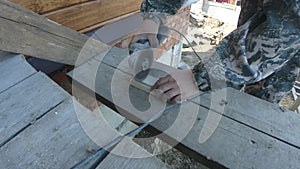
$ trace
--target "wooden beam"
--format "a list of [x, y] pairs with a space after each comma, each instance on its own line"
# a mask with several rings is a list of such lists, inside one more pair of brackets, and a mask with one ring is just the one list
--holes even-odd
[[120, 0], [100, 0], [102, 1], [97, 1], [78, 5], [49, 13], [44, 16], [74, 30], [81, 30], [100, 23], [132, 12], [137, 11], [140, 7], [142, 0], [126, 0], [128, 1]]
[[[0, 162], [3, 168], [18, 168], [18, 166], [22, 166], [26, 168], [70, 168], [88, 156], [89, 156], [92, 151], [99, 149], [102, 145], [97, 143], [101, 142], [103, 145], [106, 140], [108, 142], [118, 134], [120, 134], [109, 126], [103, 117], [101, 118], [88, 110], [78, 103], [75, 99], [70, 97], [50, 111], [44, 116], [15, 137], [8, 143], [4, 146], [0, 148], [0, 153], [1, 157]], [[100, 165], [98, 168], [110, 169], [121, 168], [168, 169], [163, 163], [152, 156], [141, 147], [128, 139], [120, 143], [107, 157]], [[92, 132], [98, 135], [99, 140], [93, 140], [88, 136]], [[91, 132], [87, 132], [88, 128], [83, 128], [83, 123], [89, 123]], [[78, 115], [85, 116], [78, 120]], [[141, 156], [149, 158], [133, 158]], [[110, 130], [110, 134], [106, 132]]]
[[121, 20], [125, 19], [134, 15], [136, 15], [140, 12], [138, 11], [133, 11], [135, 12], [131, 12], [131, 13], [120, 16], [106, 21], [100, 23], [81, 30], [79, 30], [80, 33], [84, 33], [92, 31], [97, 29], [103, 26], [108, 25]]
[[[226, 108], [222, 111], [214, 110], [218, 113], [229, 118], [234, 119], [245, 125], [251, 126], [258, 131], [262, 131], [271, 136], [278, 139], [283, 140], [287, 143], [295, 146], [296, 147], [300, 147], [300, 133], [295, 133], [294, 131], [300, 128], [300, 119], [298, 115], [294, 113], [279, 108], [279, 106], [275, 106], [266, 101], [257, 98], [245, 93], [239, 92], [233, 89], [229, 88], [226, 91], [226, 95], [224, 95], [224, 100], [227, 100]], [[128, 53], [125, 49], [112, 48], [105, 56], [101, 55], [95, 57], [95, 60], [98, 60], [100, 62], [127, 73], [130, 74], [131, 70], [128, 64], [119, 64], [122, 62], [128, 57]], [[198, 101], [193, 102], [197, 104], [208, 109], [214, 109], [214, 105], [211, 104], [215, 102], [214, 101], [211, 95], [202, 95]], [[171, 72], [175, 71], [174, 68], [155, 63], [161, 68], [159, 69], [164, 70], [167, 72]], [[249, 105], [257, 105], [250, 108], [249, 109]]]
[[[0, 2], [0, 50], [16, 53], [22, 53], [22, 54], [71, 65], [75, 65], [76, 61], [79, 64], [83, 63], [96, 55], [100, 54], [107, 50], [108, 46], [98, 41], [97, 41], [75, 31], [64, 27], [44, 17], [22, 8], [6, 0]], [[80, 54], [81, 58], [77, 58]]]
[[[19, 166], [26, 168], [70, 168], [88, 156], [93, 151], [113, 140], [119, 133], [107, 123], [100, 111], [91, 112], [78, 103], [78, 102], [63, 90], [43, 73], [37, 73], [20, 55], [4, 53], [0, 51], [0, 80], [4, 85], [0, 84], [0, 103], [1, 108], [0, 113], [0, 163], [2, 168], [19, 168]], [[100, 168], [110, 169], [119, 168], [140, 168], [167, 169], [168, 167], [147, 152], [141, 147], [134, 143], [129, 139], [124, 139], [112, 152], [116, 154], [111, 154], [105, 159]], [[142, 155], [149, 158], [136, 159], [130, 157], [139, 157]], [[96, 139], [88, 138], [93, 134], [97, 135]], [[125, 156], [115, 155], [121, 153]], [[5, 86], [5, 91], [1, 90]]]
[[[31, 0], [9, 0], [25, 8], [35, 12], [39, 14], [43, 14], [49, 18], [61, 24], [74, 29], [77, 31], [85, 33], [100, 27], [104, 25], [125, 17], [137, 11], [139, 11], [142, 0], [138, 0], [124, 1], [120, 0], [95, 2], [95, 0], [72, 0], [68, 1], [62, 0], [45, 0], [41, 1]], [[114, 8], [114, 10], [110, 10]], [[77, 25], [80, 24], [80, 26]]]
[[40, 14], [44, 14], [45, 13], [63, 8], [78, 4], [85, 2], [92, 1], [94, 0], [10, 0], [10, 1], [19, 5], [25, 8]]
[[[287, 165], [290, 169], [299, 167], [300, 143], [299, 141], [300, 135], [293, 132], [299, 130], [300, 126], [300, 118], [294, 114], [282, 110], [269, 103], [259, 100], [253, 97], [235, 90], [227, 89], [228, 95], [222, 100], [214, 101], [212, 107], [210, 97], [201, 97], [200, 102], [195, 101], [182, 104], [180, 108], [183, 113], [179, 116], [179, 107], [175, 107], [167, 111], [158, 119], [150, 125], [155, 129], [153, 131], [164, 132], [161, 138], [168, 143], [173, 144], [179, 141], [177, 148], [182, 151], [200, 160], [204, 163], [213, 168], [225, 167], [230, 168], [285, 168]], [[146, 118], [142, 116], [148, 116], [148, 109], [156, 106], [149, 106], [149, 94], [133, 87], [127, 88], [125, 84], [129, 84], [132, 78], [131, 70], [126, 61], [128, 53], [119, 49], [109, 53], [105, 56], [98, 56], [77, 68], [72, 72], [72, 76], [76, 82], [95, 92], [98, 99], [123, 115], [133, 121]], [[214, 129], [211, 125], [216, 119], [220, 119], [214, 131], [209, 139], [204, 142], [199, 141], [201, 132], [207, 130]], [[181, 130], [189, 124], [192, 124], [191, 129], [185, 132]], [[174, 121], [180, 124], [172, 130], [169, 126], [174, 126]], [[216, 109], [219, 105], [224, 109], [223, 113]], [[211, 118], [212, 123], [206, 124], [206, 118]], [[172, 71], [168, 66], [160, 70]], [[187, 134], [182, 141], [178, 136], [186, 134]], [[158, 99], [153, 98], [152, 103], [159, 103]], [[147, 113], [142, 113], [136, 110], [147, 110]], [[118, 81], [112, 81], [115, 77]], [[123, 86], [121, 87], [113, 87], [117, 85]], [[128, 100], [128, 89], [130, 95]], [[276, 158], [281, 160], [274, 160]]]
[[[60, 89], [58, 85], [48, 79], [48, 77], [42, 73], [37, 73], [27, 79], [26, 79], [19, 84], [2, 93], [0, 98], [3, 100], [0, 105], [4, 111], [0, 112], [1, 121], [0, 128], [0, 147], [10, 141], [18, 132], [22, 131], [22, 129], [35, 122], [35, 120], [42, 116], [69, 96], [67, 93]], [[50, 100], [46, 99], [50, 97]]]
[[[291, 168], [295, 168], [299, 167], [299, 157], [300, 152], [298, 148], [271, 136], [262, 131], [255, 130], [255, 126], [249, 126], [242, 123], [238, 119], [234, 119], [226, 116], [220, 115], [219, 112], [205, 108], [195, 103], [189, 102], [168, 110], [150, 125], [155, 129], [165, 134], [159, 135], [163, 140], [172, 145], [179, 142], [178, 148], [182, 151], [188, 154], [193, 153], [195, 158], [212, 168], [221, 168], [223, 167], [236, 169], [243, 168], [283, 168], [287, 166]], [[144, 120], [148, 118], [149, 94], [135, 88], [125, 89], [124, 84], [129, 83], [132, 78], [126, 69], [119, 70], [102, 62], [93, 59], [75, 69], [73, 76], [77, 82], [79, 82], [91, 90], [95, 90], [97, 96], [110, 106], [129, 119], [134, 121], [140, 119]], [[221, 118], [219, 123], [216, 129], [208, 140], [203, 143], [199, 141], [199, 136], [202, 130], [210, 130], [211, 126], [205, 125], [205, 121], [208, 116]], [[117, 84], [112, 84], [112, 80], [116, 74], [121, 74], [117, 79]], [[130, 90], [131, 97], [129, 97], [130, 102], [133, 106], [126, 104], [128, 102], [127, 93]], [[190, 125], [191, 129], [187, 131], [181, 130]], [[147, 113], [142, 113], [136, 110], [147, 110]], [[122, 87], [111, 89], [115, 85], [124, 86]], [[93, 76], [93, 71], [96, 71], [97, 77]], [[159, 99], [151, 101], [156, 104]], [[108, 58], [113, 58], [118, 56], [108, 56]], [[180, 139], [180, 136], [185, 136], [183, 140]], [[273, 160], [276, 158], [280, 158], [280, 160]], [[299, 139], [296, 135], [294, 139]], [[179, 115], [180, 109], [182, 114]], [[115, 96], [123, 96], [117, 98]], [[227, 106], [224, 102], [223, 106]], [[233, 100], [236, 98], [230, 98]]]

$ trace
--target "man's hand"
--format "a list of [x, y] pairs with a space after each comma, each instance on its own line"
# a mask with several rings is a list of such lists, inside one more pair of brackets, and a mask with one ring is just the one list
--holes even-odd
[[174, 103], [178, 103], [183, 101], [191, 97], [192, 96], [197, 95], [199, 91], [196, 85], [193, 74], [191, 70], [177, 70], [169, 75], [161, 78], [153, 85], [152, 90], [157, 89], [162, 91], [165, 95], [168, 100]]
[[159, 24], [149, 19], [145, 19], [134, 34], [133, 36], [124, 41], [123, 40], [122, 47], [124, 48], [128, 47], [131, 44], [135, 43], [140, 40], [149, 40], [150, 44], [152, 48], [156, 48], [159, 46], [159, 42], [157, 38], [158, 31], [159, 29]]

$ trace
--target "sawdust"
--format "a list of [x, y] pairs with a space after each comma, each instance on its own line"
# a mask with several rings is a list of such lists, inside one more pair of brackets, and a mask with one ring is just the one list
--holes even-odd
[[182, 153], [176, 149], [169, 146], [169, 145], [158, 138], [154, 136], [148, 132], [144, 130], [137, 135], [136, 138], [149, 138], [147, 139], [134, 139], [135, 142], [141, 146], [150, 153], [155, 154], [156, 154], [156, 158], [160, 159], [162, 161], [168, 166], [173, 169], [207, 169], [209, 168], [194, 159]]

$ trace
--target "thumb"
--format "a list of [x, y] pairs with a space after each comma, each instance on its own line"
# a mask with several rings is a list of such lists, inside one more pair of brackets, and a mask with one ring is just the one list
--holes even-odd
[[130, 36], [130, 37], [122, 41], [121, 46], [123, 48], [128, 48], [131, 43], [132, 43], [133, 37], [134, 36]]

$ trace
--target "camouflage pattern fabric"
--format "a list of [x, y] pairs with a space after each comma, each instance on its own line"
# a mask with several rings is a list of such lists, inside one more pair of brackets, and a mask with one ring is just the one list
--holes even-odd
[[[193, 71], [200, 90], [207, 91], [222, 88], [229, 86], [246, 92], [250, 94], [273, 103], [278, 103], [285, 94], [291, 90], [299, 72], [300, 62], [299, 56], [300, 52], [300, 0], [244, 0], [242, 3], [242, 12], [240, 16], [239, 27], [225, 38], [219, 45], [213, 56], [207, 62], [198, 64], [194, 67]], [[146, 0], [152, 7], [158, 7], [152, 4], [158, 1]], [[174, 7], [171, 11], [180, 5], [174, 6], [174, 1], [171, 2]], [[183, 1], [177, 1], [181, 5]], [[164, 3], [169, 2], [171, 5], [170, 1], [163, 1]], [[143, 7], [147, 9], [151, 7]], [[168, 5], [163, 6], [168, 8]], [[164, 11], [168, 11], [166, 8]]]
[[245, 24], [250, 18], [252, 16], [257, 12], [262, 10], [263, 8], [263, 0], [242, 0], [241, 3], [242, 11], [241, 11], [238, 23], [238, 26]]
[[156, 12], [169, 14], [174, 15], [180, 9], [182, 5], [185, 1], [186, 0], [144, 0], [141, 6], [141, 12]]
[[144, 20], [145, 18], [154, 20], [157, 23], [165, 23], [166, 21], [166, 15], [174, 15], [181, 7], [185, 1], [186, 0], [144, 0], [141, 5], [141, 11], [144, 15]]

